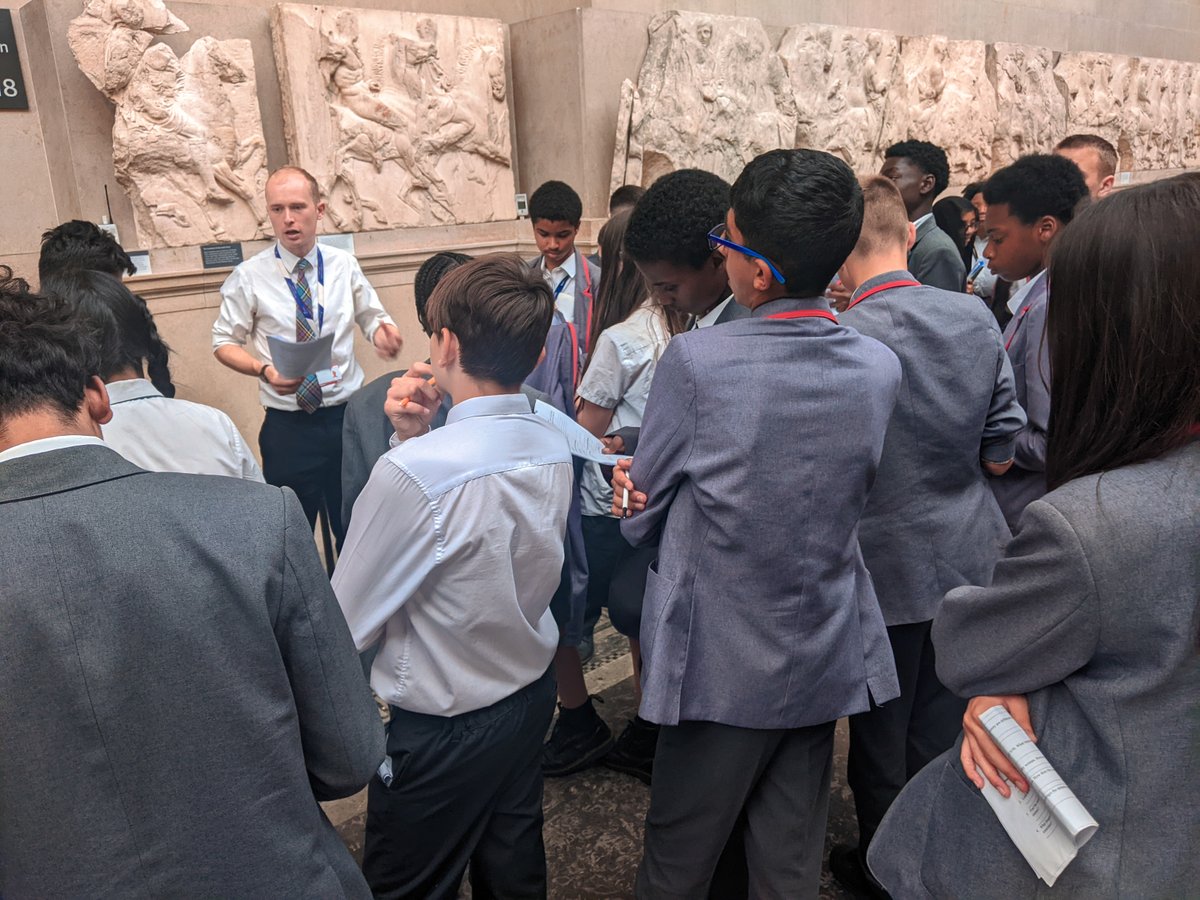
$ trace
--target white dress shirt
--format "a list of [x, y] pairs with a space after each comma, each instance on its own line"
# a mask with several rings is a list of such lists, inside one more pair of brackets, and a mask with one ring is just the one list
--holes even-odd
[[1038, 283], [1046, 277], [1046, 271], [1044, 268], [1042, 271], [1025, 281], [1024, 284], [1014, 290], [1007, 304], [1010, 312], [1015, 316], [1021, 307], [1025, 299]]
[[[614, 412], [606, 431], [612, 432], [624, 427], [640, 427], [656, 364], [670, 339], [661, 308], [647, 301], [622, 322], [604, 330], [599, 336], [577, 392], [582, 399]], [[588, 516], [611, 515], [612, 491], [610, 483], [602, 477], [599, 463], [585, 463], [581, 480], [582, 496], [582, 514]]]
[[[323, 292], [324, 319], [319, 336], [333, 331], [332, 364], [339, 369], [340, 383], [323, 386], [323, 406], [343, 404], [362, 384], [365, 377], [354, 356], [354, 324], [361, 329], [369, 343], [381, 323], [393, 324], [353, 255], [327, 245], [316, 244], [306, 257], [311, 266], [306, 275], [312, 293], [314, 318]], [[222, 306], [212, 330], [214, 351], [219, 346], [252, 344], [253, 353], [265, 362], [271, 359], [267, 336], [296, 341], [296, 302], [283, 272], [294, 279], [298, 258], [277, 244], [238, 265], [221, 286]], [[265, 407], [289, 411], [299, 410], [295, 395], [281, 395], [260, 378], [260, 400]], [[324, 262], [324, 291], [318, 288], [318, 251]], [[278, 246], [279, 259], [274, 255]]]
[[42, 453], [78, 446], [93, 445], [106, 446], [104, 441], [93, 436], [81, 435], [61, 435], [18, 444], [0, 453], [0, 464], [13, 460]]
[[471, 398], [452, 407], [444, 427], [402, 443], [380, 458], [355, 504], [347, 538], [332, 583], [358, 649], [363, 650], [383, 641], [371, 671], [371, 687], [388, 704], [417, 713], [451, 716], [491, 706], [543, 676], [557, 648], [558, 630], [548, 606], [561, 578], [564, 538], [574, 470], [564, 436], [532, 413], [524, 394]]
[[694, 319], [688, 330], [702, 328], [710, 327], [714, 325], [730, 303], [735, 301], [733, 295], [731, 295], [719, 303], [704, 315]]
[[572, 252], [567, 258], [562, 265], [551, 269], [546, 268], [544, 255], [540, 265], [543, 277], [553, 293], [562, 282], [564, 286], [555, 299], [555, 307], [563, 316], [567, 322], [571, 322], [577, 327], [585, 327], [586, 323], [574, 323], [575, 305], [574, 299], [575, 293], [575, 280], [577, 272], [576, 253]]
[[224, 412], [198, 403], [165, 397], [146, 379], [137, 378], [112, 382], [106, 385], [112, 407], [113, 416], [110, 422], [102, 426], [103, 439], [127, 460], [148, 471], [220, 475], [264, 482], [261, 470], [234, 423]]

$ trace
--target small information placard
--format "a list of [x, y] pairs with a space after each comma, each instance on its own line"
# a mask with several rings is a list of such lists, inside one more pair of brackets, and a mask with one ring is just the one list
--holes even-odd
[[228, 268], [237, 267], [243, 260], [243, 251], [241, 243], [216, 243], [201, 246], [203, 269]]
[[17, 47], [11, 9], [0, 9], [0, 109], [28, 110], [29, 106]]
[[130, 251], [128, 255], [136, 267], [135, 276], [153, 275], [150, 259], [149, 251]]

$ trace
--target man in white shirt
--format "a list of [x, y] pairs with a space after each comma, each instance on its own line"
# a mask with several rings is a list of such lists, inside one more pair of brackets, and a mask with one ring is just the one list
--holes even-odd
[[[518, 258], [493, 256], [466, 263], [445, 276], [429, 299], [430, 364], [417, 363], [393, 384], [384, 407], [396, 430], [393, 449], [380, 459], [358, 499], [333, 586], [360, 652], [381, 644], [370, 675], [373, 688], [391, 707], [387, 762], [369, 788], [363, 871], [377, 897], [454, 898], [468, 864], [475, 896], [536, 897], [547, 894], [542, 819], [541, 743], [554, 711], [555, 684], [551, 667], [559, 634], [548, 605], [560, 581], [574, 467], [563, 435], [532, 413], [519, 387], [538, 360], [553, 313], [551, 290]], [[445, 391], [455, 400], [444, 427], [429, 431]]]
[[[266, 202], [277, 243], [236, 267], [222, 286], [222, 305], [213, 329], [214, 356], [227, 367], [260, 380], [259, 396], [267, 412], [259, 439], [266, 482], [294, 489], [312, 525], [318, 511], [324, 509], [332, 532], [341, 540], [341, 456], [344, 404], [363, 383], [363, 374], [353, 355], [354, 328], [356, 324], [384, 359], [398, 356], [403, 339], [352, 255], [334, 248], [317, 246], [317, 226], [325, 210], [316, 180], [303, 169], [289, 166], [275, 171], [266, 182]], [[313, 340], [333, 332], [332, 368], [297, 379], [284, 378], [272, 364], [268, 336], [291, 341]]]

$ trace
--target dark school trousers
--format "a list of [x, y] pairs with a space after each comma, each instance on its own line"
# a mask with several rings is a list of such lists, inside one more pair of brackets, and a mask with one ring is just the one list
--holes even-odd
[[638, 871], [635, 895], [640, 900], [695, 900], [699, 898], [782, 898], [801, 900], [818, 896], [833, 757], [835, 722], [794, 729], [772, 730], [748, 729], [708, 722], [689, 721], [660, 728], [644, 841], [644, 856]]
[[557, 692], [552, 668], [535, 682], [487, 708], [449, 717], [419, 714], [392, 707], [386, 749], [392, 768], [392, 781], [387, 787], [377, 775], [369, 784], [363, 871], [375, 898], [454, 899], [469, 865], [473, 898], [539, 899], [548, 896], [543, 832], [541, 748], [552, 717]]
[[323, 504], [329, 515], [329, 525], [340, 550], [344, 537], [341, 513], [342, 432], [345, 404], [321, 407], [311, 414], [301, 411], [286, 411], [267, 408], [259, 438], [264, 478], [268, 484], [290, 488], [297, 494], [311, 527], [315, 525], [317, 514]]
[[610, 516], [585, 516], [582, 521], [588, 568], [587, 606], [584, 623], [584, 634], [591, 634], [603, 608], [607, 606], [613, 627], [625, 637], [637, 639], [640, 633], [641, 614], [648, 567], [657, 556], [657, 547], [635, 548], [624, 539], [620, 530], [621, 520]]
[[950, 692], [937, 677], [930, 621], [888, 627], [887, 632], [892, 649], [901, 692], [898, 698], [849, 718], [848, 783], [853, 792], [859, 828], [859, 848], [864, 855], [884, 815], [905, 784], [933, 759], [954, 745], [961, 730], [967, 701]]

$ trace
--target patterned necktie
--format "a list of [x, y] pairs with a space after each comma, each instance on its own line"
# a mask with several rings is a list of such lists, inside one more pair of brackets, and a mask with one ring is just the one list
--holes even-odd
[[[311, 289], [307, 280], [306, 273], [311, 266], [307, 259], [301, 258], [295, 267], [296, 331], [298, 343], [314, 340], [318, 337], [313, 325], [314, 316]], [[310, 414], [322, 405], [322, 388], [315, 373], [305, 376], [296, 392], [296, 399], [301, 410]]]

